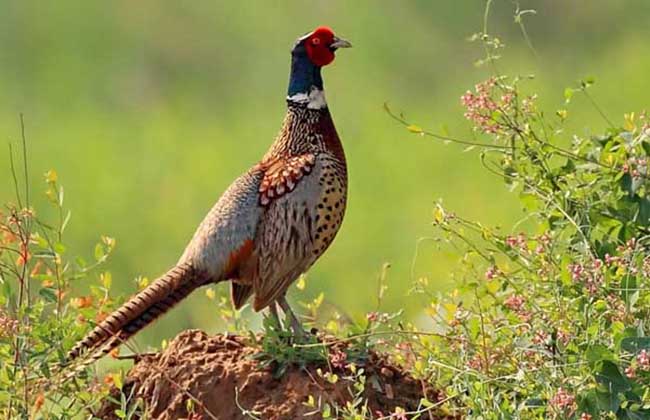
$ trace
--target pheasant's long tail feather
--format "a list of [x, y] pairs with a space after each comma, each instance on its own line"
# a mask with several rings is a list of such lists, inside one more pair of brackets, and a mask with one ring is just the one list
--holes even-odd
[[74, 346], [67, 356], [67, 362], [69, 363], [83, 354], [89, 354], [88, 360], [84, 360], [84, 365], [91, 363], [105, 355], [162, 315], [197, 288], [206, 283], [207, 278], [193, 268], [190, 264], [186, 263], [174, 267], [124, 304], [100, 323], [84, 338]]

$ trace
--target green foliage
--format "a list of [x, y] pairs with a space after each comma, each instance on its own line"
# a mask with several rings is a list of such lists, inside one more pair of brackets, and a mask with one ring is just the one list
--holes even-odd
[[107, 385], [85, 370], [67, 381], [64, 375], [72, 366], [61, 369], [66, 352], [93, 324], [114, 307], [109, 295], [110, 273], [101, 271], [98, 283], [92, 285], [87, 296], [71, 297], [72, 285], [84, 279], [89, 280], [110, 255], [115, 245], [113, 238], [102, 237], [95, 248], [95, 260], [90, 263], [79, 257], [71, 257], [64, 240], [64, 233], [70, 219], [70, 213], [64, 210], [63, 188], [59, 185], [56, 172], [50, 171], [45, 175], [46, 195], [55, 215], [51, 220], [42, 220], [30, 205], [28, 188], [19, 189], [19, 179], [21, 175], [26, 184], [28, 179], [26, 165], [24, 174], [19, 175], [15, 167], [12, 154], [12, 172], [16, 187], [16, 204], [7, 204], [0, 213], [0, 361], [0, 418], [31, 418], [67, 419], [87, 414], [86, 410], [107, 395]]
[[[476, 137], [470, 141], [440, 136], [422, 129], [420, 133], [481, 148], [483, 167], [503, 180], [518, 195], [527, 216], [507, 232], [460, 217], [439, 204], [434, 214], [434, 224], [442, 239], [461, 252], [461, 269], [455, 273], [459, 288], [448, 296], [431, 299], [430, 314], [442, 336], [419, 339], [422, 348], [418, 357], [425, 362], [424, 372], [452, 398], [444, 405], [448, 412], [485, 418], [650, 418], [650, 342], [647, 319], [650, 312], [650, 145], [650, 120], [645, 113], [625, 115], [622, 127], [613, 126], [587, 92], [594, 83], [591, 77], [564, 91], [567, 105], [577, 92], [587, 97], [610, 127], [601, 135], [578, 135], [565, 128], [572, 111], [563, 109], [550, 113], [540, 109], [536, 95], [525, 92], [527, 78], [508, 78], [497, 73], [461, 97], [467, 119], [473, 124]], [[488, 53], [485, 63], [493, 63], [500, 45], [487, 35], [480, 34]], [[412, 132], [412, 123], [391, 113]], [[420, 281], [415, 291], [427, 291], [426, 282]]]
[[[327, 362], [328, 358], [328, 354], [327, 349], [323, 346], [319, 345], [316, 336], [308, 334], [305, 342], [296, 343], [291, 330], [283, 328], [271, 317], [264, 317], [264, 331], [259, 344], [261, 348], [259, 353], [257, 353], [255, 358], [260, 361], [260, 366], [264, 368], [268, 367], [272, 369], [275, 377], [281, 377], [287, 370], [290, 366], [297, 366], [303, 368], [308, 365], [323, 364]], [[252, 342], [257, 343], [255, 335], [251, 332]]]

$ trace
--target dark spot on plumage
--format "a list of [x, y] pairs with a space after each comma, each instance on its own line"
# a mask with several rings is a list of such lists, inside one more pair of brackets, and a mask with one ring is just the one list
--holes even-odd
[[331, 220], [331, 216], [328, 214], [326, 215], [325, 216], [325, 220], [329, 221]]
[[323, 207], [325, 206], [321, 203], [322, 204], [318, 204], [318, 208], [321, 209], [325, 208]]
[[333, 207], [331, 206], [327, 206], [327, 210], [329, 211], [333, 211]]

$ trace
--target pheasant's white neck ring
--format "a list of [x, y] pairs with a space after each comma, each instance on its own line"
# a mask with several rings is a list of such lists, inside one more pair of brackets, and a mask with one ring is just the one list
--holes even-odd
[[327, 107], [324, 91], [314, 86], [313, 85], [309, 93], [305, 92], [301, 92], [290, 95], [287, 96], [287, 101], [297, 104], [306, 104], [308, 109], [322, 109]]

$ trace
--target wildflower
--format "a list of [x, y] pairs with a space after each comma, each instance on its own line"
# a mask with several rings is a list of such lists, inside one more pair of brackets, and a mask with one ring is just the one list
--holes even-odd
[[495, 134], [499, 131], [500, 127], [499, 123], [492, 118], [492, 114], [497, 111], [499, 107], [492, 97], [492, 91], [496, 83], [496, 79], [492, 78], [475, 85], [475, 93], [468, 91], [461, 97], [461, 103], [466, 109], [465, 118], [474, 123], [476, 128], [486, 133]]
[[559, 410], [563, 411], [568, 409], [571, 410], [575, 409], [575, 396], [571, 394], [562, 388], [559, 388], [557, 392], [550, 401], [550, 405], [555, 408]]
[[486, 279], [489, 281], [493, 280], [495, 278], [499, 275], [500, 272], [497, 266], [492, 266], [488, 268], [485, 274]]
[[10, 337], [16, 334], [18, 330], [19, 325], [19, 321], [11, 317], [4, 311], [0, 308], [0, 337]]
[[507, 245], [513, 248], [517, 246], [518, 244], [517, 238], [514, 236], [510, 235], [506, 237], [505, 242]]
[[578, 281], [581, 279], [584, 272], [584, 268], [582, 264], [570, 264], [568, 267], [569, 271], [571, 274], [571, 276], [574, 281]]
[[628, 378], [633, 379], [636, 377], [636, 367], [631, 365], [625, 369], [625, 374]]
[[504, 304], [507, 308], [517, 312], [521, 310], [522, 307], [525, 302], [525, 298], [519, 295], [511, 295], [505, 300]]
[[81, 296], [83, 297], [74, 298], [70, 300], [71, 305], [76, 308], [79, 309], [87, 308], [92, 306], [93, 300], [92, 296]]
[[482, 370], [483, 366], [483, 359], [477, 354], [476, 354], [469, 360], [468, 360], [466, 364], [468, 368], [476, 370]]
[[644, 348], [637, 356], [636, 360], [640, 369], [644, 371], [650, 371], [650, 355]]
[[560, 329], [557, 332], [557, 340], [563, 344], [565, 347], [570, 341], [571, 337], [570, 333], [564, 330]]
[[501, 102], [507, 107], [511, 105], [514, 100], [515, 96], [514, 93], [510, 92], [507, 93], [501, 96]]
[[625, 302], [619, 297], [615, 295], [608, 295], [606, 299], [608, 304], [609, 313], [607, 315], [610, 320], [615, 321], [623, 321], [628, 317], [627, 308]]
[[370, 322], [376, 322], [379, 316], [377, 312], [375, 311], [371, 311], [373, 312], [368, 312], [366, 315], [367, 320]]
[[580, 420], [592, 420], [592, 416], [590, 414], [586, 413], [583, 412], [580, 417]]
[[43, 405], [45, 401], [45, 397], [43, 393], [39, 393], [36, 398], [34, 404], [33, 408], [33, 412], [35, 413], [39, 411]]
[[545, 233], [538, 237], [537, 240], [542, 244], [545, 246], [546, 246], [550, 245], [551, 241], [551, 235], [549, 232], [545, 232]]
[[522, 108], [524, 112], [528, 114], [535, 113], [535, 102], [537, 98], [537, 95], [532, 95], [522, 100]]
[[337, 349], [330, 353], [329, 356], [330, 362], [334, 368], [342, 369], [346, 366], [347, 355], [346, 353], [342, 351]]
[[611, 256], [608, 252], [606, 255], [605, 253], [605, 264], [608, 266], [610, 266], [614, 264], [620, 260], [620, 258], [615, 256]]
[[530, 322], [530, 321], [532, 318], [532, 313], [529, 311], [524, 311], [522, 310], [517, 313], [517, 314], [522, 322], [526, 322], [524, 323]]
[[537, 330], [534, 335], [533, 339], [532, 340], [534, 344], [540, 345], [548, 343], [549, 338], [549, 334], [546, 332], [542, 330]]

